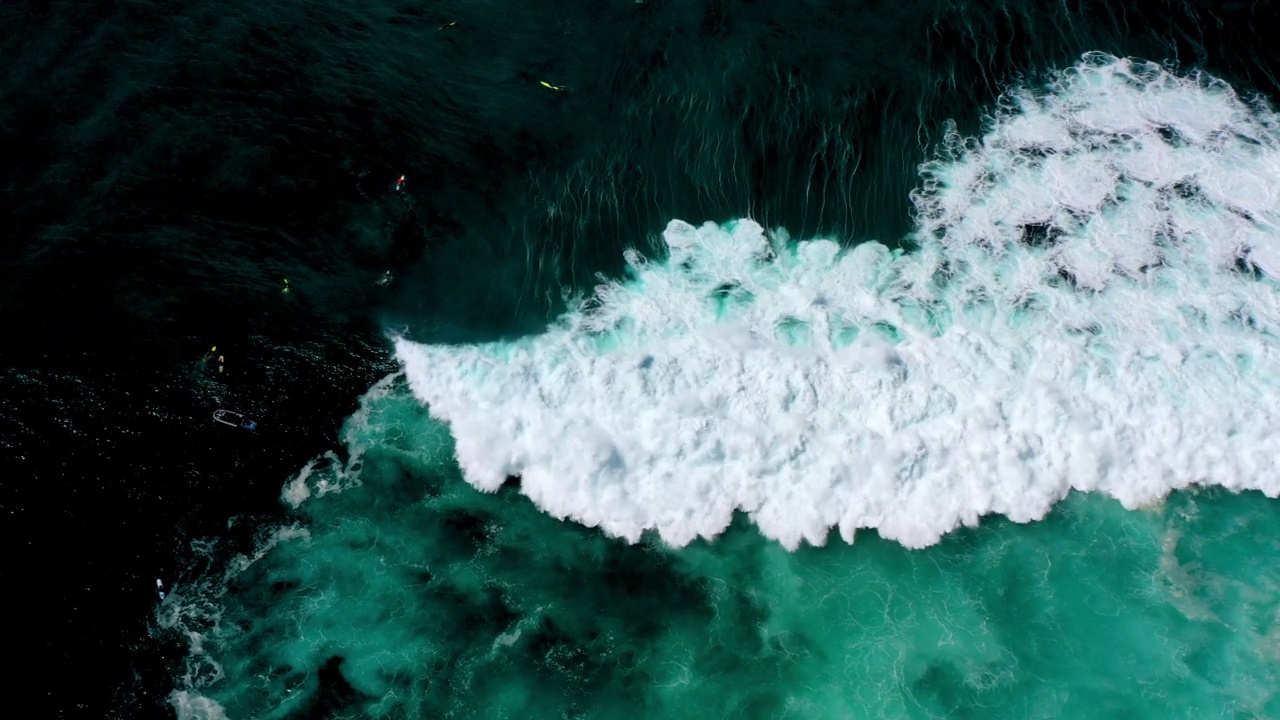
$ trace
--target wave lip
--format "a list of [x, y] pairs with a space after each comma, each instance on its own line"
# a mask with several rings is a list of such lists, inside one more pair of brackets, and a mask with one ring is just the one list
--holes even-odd
[[1228, 85], [1207, 76], [1179, 77], [1153, 65], [1092, 53], [1041, 90], [1006, 93], [981, 140], [950, 136], [936, 158], [922, 165], [923, 186], [914, 194], [918, 227], [910, 254], [869, 242], [847, 250], [828, 240], [794, 242], [749, 220], [698, 227], [672, 220], [663, 235], [669, 257], [659, 262], [628, 252], [629, 278], [599, 286], [591, 299], [544, 334], [511, 344], [432, 347], [397, 338], [396, 351], [414, 395], [450, 426], [465, 479], [482, 490], [496, 490], [508, 476], [521, 475], [523, 492], [546, 511], [634, 541], [651, 528], [676, 547], [723, 531], [736, 508], [748, 512], [764, 533], [788, 546], [823, 543], [832, 526], [849, 542], [860, 527], [917, 548], [993, 512], [1021, 522], [1038, 519], [1071, 490], [1102, 491], [1133, 507], [1157, 501], [1172, 490], [1202, 483], [1279, 495], [1280, 345], [1280, 125], [1270, 109], [1241, 100]]

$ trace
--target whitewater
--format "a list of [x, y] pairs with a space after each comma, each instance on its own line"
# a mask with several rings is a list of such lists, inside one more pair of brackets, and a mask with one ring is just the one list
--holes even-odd
[[825, 543], [833, 527], [847, 543], [863, 528], [916, 549], [994, 513], [1022, 523], [1039, 519], [1073, 490], [1106, 493], [1131, 509], [1159, 502], [1173, 490], [1206, 484], [1279, 496], [1280, 379], [1280, 126], [1272, 109], [1205, 74], [1177, 75], [1155, 64], [1092, 53], [1041, 87], [1008, 91], [989, 117], [981, 139], [950, 132], [934, 158], [922, 164], [914, 232], [896, 248], [870, 241], [849, 248], [829, 239], [794, 241], [749, 219], [697, 226], [676, 219], [666, 227], [659, 252], [627, 251], [627, 276], [608, 280], [540, 335], [506, 343], [431, 346], [397, 336], [394, 348], [412, 393], [451, 429], [464, 478], [478, 489], [494, 492], [512, 477], [540, 509], [634, 542], [652, 530], [673, 547], [721, 534], [739, 509], [786, 548]]

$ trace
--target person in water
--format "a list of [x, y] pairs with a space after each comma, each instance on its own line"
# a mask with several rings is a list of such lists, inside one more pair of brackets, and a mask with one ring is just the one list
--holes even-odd
[[[217, 350], [217, 345], [211, 347], [210, 351], [201, 358], [201, 363], [207, 367], [213, 359], [214, 354]], [[225, 355], [219, 354], [216, 359], [219, 374], [224, 372], [225, 360]]]

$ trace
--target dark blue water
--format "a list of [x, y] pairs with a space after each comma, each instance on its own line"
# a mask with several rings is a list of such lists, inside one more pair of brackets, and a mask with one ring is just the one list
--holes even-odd
[[[168, 717], [181, 640], [151, 631], [155, 578], [170, 578], [193, 563], [192, 543], [218, 537], [222, 555], [252, 544], [256, 528], [285, 514], [277, 499], [281, 482], [317, 453], [337, 447], [337, 430], [364, 391], [393, 367], [385, 330], [408, 327], [420, 340], [470, 341], [536, 331], [563, 305], [563, 287], [585, 287], [621, 266], [621, 249], [655, 235], [673, 217], [716, 220], [748, 215], [800, 235], [898, 239], [911, 224], [908, 194], [946, 119], [972, 131], [1007, 84], [1066, 66], [1091, 49], [1209, 70], [1241, 91], [1275, 99], [1280, 62], [1267, 32], [1278, 14], [1272, 2], [924, 2], [619, 1], [585, 4], [547, 2], [167, 3], [141, 2], [15, 2], [0, 7], [0, 448], [0, 510], [6, 550], [0, 580], [11, 600], [11, 702], [35, 717]], [[223, 406], [259, 419], [254, 434], [213, 424], [210, 413]], [[202, 360], [215, 345], [224, 367]]]

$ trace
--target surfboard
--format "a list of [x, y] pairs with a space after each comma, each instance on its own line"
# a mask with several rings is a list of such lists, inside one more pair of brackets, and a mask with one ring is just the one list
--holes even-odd
[[215, 421], [229, 426], [252, 430], [256, 429], [256, 421], [245, 418], [242, 414], [232, 411], [223, 409], [219, 409], [212, 414]]

